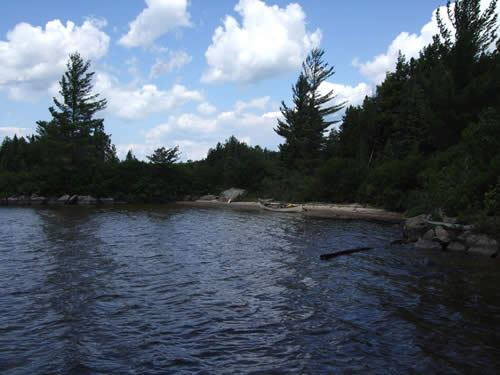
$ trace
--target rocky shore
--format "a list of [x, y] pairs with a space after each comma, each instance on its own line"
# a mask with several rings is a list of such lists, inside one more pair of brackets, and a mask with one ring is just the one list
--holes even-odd
[[[354, 219], [380, 221], [390, 223], [401, 224], [405, 243], [414, 243], [415, 249], [423, 249], [481, 255], [496, 258], [500, 252], [498, 240], [489, 235], [477, 231], [473, 226], [458, 224], [457, 219], [443, 216], [441, 221], [431, 220], [431, 215], [421, 215], [411, 218], [405, 218], [403, 214], [357, 204], [348, 204], [308, 203], [303, 205], [304, 209], [302, 215], [338, 219]], [[4, 198], [0, 198], [0, 206], [40, 206], [44, 205], [53, 206], [76, 205], [74, 206], [107, 205], [119, 203], [112, 198], [96, 198], [89, 195], [74, 195], [67, 194], [57, 197], [46, 197], [33, 194]], [[231, 188], [217, 195], [207, 195], [200, 197], [187, 196], [185, 200], [176, 202], [177, 205], [197, 207], [210, 207], [253, 210], [261, 210], [257, 201], [233, 201], [247, 193], [242, 189]]]
[[89, 195], [70, 195], [68, 194], [57, 197], [50, 197], [38, 196], [36, 193], [29, 196], [25, 195], [8, 197], [9, 198], [0, 198], [0, 206], [33, 206], [50, 205], [54, 206], [61, 205], [79, 205], [83, 206], [103, 204], [113, 204], [117, 202], [112, 198], [95, 198]]
[[403, 228], [404, 237], [407, 242], [414, 242], [415, 248], [420, 249], [426, 249], [440, 251], [445, 251], [469, 254], [474, 254], [486, 256], [494, 258], [498, 256], [499, 252], [498, 240], [486, 234], [477, 232], [473, 226], [457, 224], [456, 218], [442, 217], [442, 221], [432, 221], [430, 215], [420, 215], [405, 220]]

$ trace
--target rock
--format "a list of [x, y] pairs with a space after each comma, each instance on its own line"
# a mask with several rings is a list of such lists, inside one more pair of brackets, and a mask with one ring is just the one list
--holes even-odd
[[407, 219], [404, 224], [404, 229], [403, 227], [404, 235], [410, 240], [419, 238], [423, 234], [428, 231], [429, 227], [428, 220], [428, 215], [420, 215], [415, 217]]
[[458, 220], [456, 217], [449, 217], [444, 215], [443, 218], [443, 222], [447, 223], [448, 224], [453, 224], [453, 225], [457, 224]]
[[437, 250], [441, 250], [441, 244], [440, 244], [437, 242], [431, 240], [427, 240], [422, 238], [415, 243], [415, 248], [420, 249]]
[[29, 198], [23, 195], [17, 197], [15, 196], [9, 197], [7, 200], [7, 204], [10, 205], [16, 206], [17, 205], [19, 206], [30, 205], [31, 203]]
[[97, 199], [89, 195], [85, 195], [87, 196], [78, 196], [76, 202], [80, 205], [90, 205], [97, 204]]
[[110, 197], [106, 198], [99, 198], [99, 203], [107, 205], [112, 204], [114, 204], [114, 198], [109, 198]]
[[235, 188], [231, 188], [229, 189], [224, 191], [220, 193], [219, 200], [221, 201], [230, 203], [230, 202], [235, 200], [238, 197], [246, 193], [246, 190], [242, 189]]
[[32, 195], [30, 198], [31, 204], [34, 205], [41, 205], [46, 203], [47, 202], [47, 198], [45, 197], [39, 196], [36, 194], [32, 194]]
[[68, 204], [69, 200], [70, 200], [70, 196], [66, 194], [58, 198], [56, 202], [54, 203], [61, 204]]
[[448, 245], [446, 249], [449, 251], [460, 252], [465, 252], [466, 248], [466, 246], [462, 243], [457, 241], [453, 241]]
[[429, 241], [432, 241], [435, 237], [435, 233], [434, 229], [430, 229], [426, 232], [425, 232], [421, 238], [421, 239]]
[[497, 254], [499, 249], [498, 248], [498, 242], [494, 239], [486, 235], [480, 234], [472, 234], [467, 237], [466, 242], [468, 248], [467, 252], [473, 254], [477, 254], [489, 256], [493, 256]]
[[67, 201], [67, 204], [76, 204], [78, 199], [78, 196], [76, 195], [72, 195], [72, 197], [71, 195]]
[[214, 195], [212, 195], [208, 194], [210, 195], [205, 195], [199, 198], [199, 200], [206, 201], [210, 201], [215, 200], [218, 198]]
[[443, 227], [439, 226], [437, 226], [434, 231], [435, 231], [435, 239], [442, 244], [448, 244], [451, 242], [449, 233]]

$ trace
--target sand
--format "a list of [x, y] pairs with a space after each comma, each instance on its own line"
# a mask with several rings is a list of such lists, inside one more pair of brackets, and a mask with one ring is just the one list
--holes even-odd
[[[344, 205], [323, 203], [308, 203], [303, 205], [305, 210], [303, 213], [288, 213], [291, 215], [304, 215], [314, 217], [320, 217], [342, 219], [354, 219], [380, 221], [392, 223], [401, 223], [404, 219], [403, 214], [357, 204], [348, 204]], [[180, 201], [175, 203], [181, 205], [195, 207], [203, 207], [226, 208], [248, 210], [261, 210], [257, 202], [236, 202], [228, 203], [215, 200], [209, 201], [199, 201]], [[269, 214], [273, 214], [271, 211]]]

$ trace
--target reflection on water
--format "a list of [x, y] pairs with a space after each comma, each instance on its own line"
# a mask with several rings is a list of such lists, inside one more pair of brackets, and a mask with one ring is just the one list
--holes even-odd
[[[121, 207], [56, 209], [0, 208], [0, 372], [7, 374], [52, 374], [275, 373], [427, 373], [470, 373], [495, 374], [500, 365], [500, 320], [499, 263], [490, 260], [438, 253], [416, 252], [408, 247], [392, 247], [387, 244], [399, 236], [399, 230], [391, 226], [365, 222], [323, 220], [289, 214], [169, 207]], [[319, 254], [347, 248], [373, 246], [371, 251], [324, 261], [319, 260]]]

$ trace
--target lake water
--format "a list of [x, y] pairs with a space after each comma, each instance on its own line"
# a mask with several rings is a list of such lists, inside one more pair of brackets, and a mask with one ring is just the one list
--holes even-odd
[[[500, 369], [500, 262], [488, 259], [414, 250], [406, 246], [389, 246], [391, 241], [400, 237], [400, 230], [392, 225], [363, 222], [312, 218], [299, 215], [240, 210], [175, 207], [123, 207], [108, 208], [0, 208], [0, 374], [299, 374], [498, 374]], [[324, 261], [319, 259], [320, 254], [350, 248], [367, 246], [375, 249]]]

